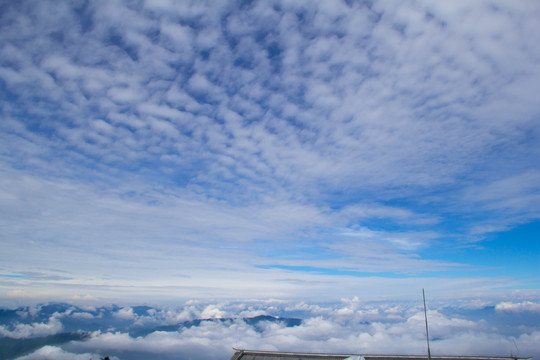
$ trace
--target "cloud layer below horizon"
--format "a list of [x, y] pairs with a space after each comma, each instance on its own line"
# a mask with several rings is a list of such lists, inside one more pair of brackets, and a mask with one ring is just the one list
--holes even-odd
[[[47, 317], [47, 307], [18, 308], [17, 312], [18, 320], [27, 323], [0, 327], [0, 335], [27, 338], [77, 330], [89, 332], [88, 326], [112, 326], [106, 330], [94, 330], [86, 340], [42, 347], [17, 359], [24, 360], [49, 358], [59, 359], [112, 356], [119, 359], [134, 360], [157, 356], [163, 359], [187, 358], [216, 360], [230, 357], [233, 352], [232, 347], [243, 349], [352, 354], [424, 354], [426, 350], [424, 316], [421, 304], [363, 303], [356, 297], [336, 304], [317, 304], [301, 302], [266, 301], [208, 303], [189, 302], [178, 308], [90, 307], [81, 308], [67, 305], [57, 306], [57, 311]], [[430, 305], [429, 316], [432, 355], [538, 356], [540, 304], [526, 301], [493, 303], [465, 302], [449, 306], [444, 304]], [[301, 323], [290, 326], [278, 320], [253, 323], [248, 320], [260, 315], [269, 315], [283, 319], [292, 317], [301, 319]], [[175, 325], [197, 319], [209, 319], [189, 326]]]
[[[540, 6], [534, 1], [511, 2], [487, 1], [451, 3], [413, 2], [397, 5], [389, 2], [289, 1], [234, 2], [134, 1], [85, 2], [24, 1], [0, 4], [0, 225], [0, 288], [6, 301], [91, 297], [100, 299], [245, 298], [332, 298], [357, 295], [361, 288], [370, 298], [415, 297], [422, 286], [439, 295], [477, 296], [524, 288], [537, 298], [540, 285], [537, 269], [539, 246], [534, 236], [540, 216], [540, 147], [538, 93], [540, 81], [540, 47], [532, 34], [539, 33]], [[511, 232], [526, 227], [526, 235]]]

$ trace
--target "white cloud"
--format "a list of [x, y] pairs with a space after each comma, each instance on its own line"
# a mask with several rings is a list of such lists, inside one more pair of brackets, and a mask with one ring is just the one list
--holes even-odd
[[126, 308], [122, 308], [118, 310], [118, 311], [114, 313], [114, 316], [120, 319], [125, 320], [133, 320], [137, 318], [137, 315], [134, 313], [132, 308], [130, 307]]
[[[476, 235], [538, 219], [538, 136], [534, 120], [539, 116], [536, 95], [540, 79], [538, 46], [531, 34], [538, 33], [539, 6], [534, 2], [408, 3], [395, 6], [388, 3], [258, 2], [238, 8], [234, 2], [187, 4], [159, 0], [130, 4], [120, 1], [80, 6], [50, 2], [7, 7], [1, 34], [2, 122], [0, 126], [1, 157], [0, 222], [6, 234], [2, 262], [18, 273], [30, 266], [50, 269], [49, 261], [76, 277], [61, 284], [71, 287], [67, 296], [97, 288], [97, 297], [119, 284], [146, 290], [157, 277], [159, 290], [176, 284], [191, 294], [230, 294], [230, 283], [242, 287], [242, 296], [252, 296], [251, 285], [263, 296], [287, 294], [300, 282], [318, 294], [350, 284], [371, 283], [372, 279], [347, 278], [335, 286], [336, 276], [277, 270], [274, 266], [300, 266], [338, 270], [408, 273], [463, 269], [455, 262], [430, 255], [431, 248], [446, 252], [462, 234], [449, 233], [457, 221]], [[36, 285], [33, 279], [6, 281], [6, 293], [28, 295], [27, 290], [47, 296], [59, 282]], [[485, 288], [504, 281], [496, 277]], [[176, 294], [181, 291], [173, 287], [164, 292]], [[113, 271], [112, 264], [122, 264], [121, 270]], [[236, 279], [224, 282], [225, 274]], [[450, 284], [464, 283], [455, 277]]]
[[534, 302], [528, 301], [518, 303], [510, 302], [502, 302], [497, 304], [495, 308], [497, 311], [520, 312], [528, 311], [535, 312], [540, 312], [540, 304]]
[[[58, 347], [52, 346], [45, 346], [32, 353], [18, 358], [15, 360], [78, 360], [99, 359], [103, 357], [96, 353], [86, 353], [78, 354], [72, 353], [65, 351]], [[118, 360], [119, 358], [112, 356], [108, 356], [112, 360]]]
[[[133, 317], [133, 308], [125, 307], [113, 313], [118, 314], [122, 312], [131, 315], [121, 319], [131, 321], [130, 329], [140, 329], [177, 324], [183, 321], [212, 317], [214, 321], [203, 321], [192, 326], [179, 327], [177, 331], [156, 331], [144, 336], [134, 337], [120, 331], [108, 332], [94, 331], [88, 340], [70, 342], [58, 347], [46, 346], [20, 359], [55, 358], [78, 358], [82, 356], [115, 356], [126, 359], [148, 356], [170, 359], [180, 357], [218, 359], [232, 355], [232, 347], [269, 350], [369, 354], [417, 354], [425, 352], [425, 326], [421, 300], [414, 303], [406, 302], [364, 302], [363, 296], [343, 299], [341, 303], [309, 303], [278, 300], [231, 302], [213, 302], [189, 301], [180, 307], [151, 309], [142, 317]], [[468, 298], [461, 302], [442, 300], [430, 301], [428, 314], [430, 327], [432, 355], [448, 355], [539, 356], [537, 343], [540, 338], [536, 312], [537, 296], [534, 301], [511, 302], [501, 300], [494, 309], [491, 303], [478, 298]], [[262, 314], [285, 318], [294, 317], [303, 319], [300, 325], [288, 327], [278, 322], [263, 322], [254, 327], [240, 317]], [[15, 324], [14, 329], [27, 329], [19, 332], [18, 338], [47, 335], [51, 332], [37, 331], [37, 324]], [[53, 315], [46, 326], [59, 321], [79, 319], [80, 312], [69, 310], [65, 313]], [[520, 311], [533, 311], [526, 321], [519, 315]], [[501, 322], [499, 316], [501, 311], [506, 312], [505, 321]], [[39, 315], [40, 308], [33, 308], [33, 316]], [[87, 309], [93, 313], [99, 309]]]
[[25, 324], [19, 323], [15, 325], [13, 329], [10, 330], [6, 325], [0, 325], [0, 333], [2, 336], [14, 338], [18, 339], [23, 338], [45, 336], [57, 334], [63, 330], [63, 326], [59, 318], [59, 314], [54, 314], [56, 315], [51, 316], [46, 323], [37, 323]]
[[208, 305], [203, 311], [200, 316], [204, 319], [208, 319], [223, 318], [225, 314], [224, 312], [220, 310], [217, 306], [213, 305]]
[[[88, 341], [72, 343], [67, 349], [76, 353], [98, 351], [129, 358], [130, 353], [146, 354], [166, 359], [180, 356], [187, 357], [216, 359], [232, 355], [231, 347], [268, 350], [373, 354], [417, 354], [425, 352], [425, 333], [423, 313], [420, 305], [388, 303], [376, 303], [366, 304], [356, 297], [337, 305], [328, 304], [324, 305], [285, 302], [281, 301], [209, 304], [193, 302], [185, 305], [192, 310], [219, 309], [234, 317], [234, 313], [258, 309], [264, 313], [280, 313], [285, 316], [302, 310], [304, 319], [300, 325], [291, 327], [278, 323], [260, 323], [256, 329], [242, 320], [206, 321], [197, 326], [182, 328], [175, 332], [158, 331], [143, 337], [132, 338], [127, 334], [118, 332], [112, 333], [95, 332]], [[449, 311], [445, 304], [429, 311], [432, 354], [440, 355], [487, 355], [508, 356], [510, 351], [515, 355], [517, 345], [521, 356], [537, 356], [538, 352], [536, 345], [539, 333], [535, 330], [507, 334], [507, 325], [482, 321], [474, 321]], [[352, 307], [356, 313], [343, 313], [342, 309]]]
[[90, 313], [84, 312], [75, 312], [70, 316], [76, 319], [93, 319], [94, 317], [94, 315]]
[[540, 196], [540, 171], [532, 170], [523, 173], [517, 174], [497, 180], [480, 187], [469, 188], [465, 196], [472, 202], [480, 204], [487, 209], [500, 209], [509, 214], [522, 213], [535, 217], [540, 210], [537, 206], [537, 201]]

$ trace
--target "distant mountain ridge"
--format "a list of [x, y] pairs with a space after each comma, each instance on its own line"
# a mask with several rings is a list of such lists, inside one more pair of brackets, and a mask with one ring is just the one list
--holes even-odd
[[148, 306], [121, 307], [114, 305], [89, 310], [65, 303], [53, 303], [34, 307], [20, 307], [14, 310], [0, 309], [0, 325], [7, 330], [14, 330], [17, 324], [45, 323], [56, 316], [61, 322], [65, 332], [88, 331], [107, 331], [111, 330], [129, 332], [131, 336], [142, 336], [155, 331], [174, 331], [199, 325], [204, 322], [224, 322], [241, 320], [254, 327], [257, 331], [261, 331], [261, 323], [265, 322], [280, 323], [287, 327], [297, 326], [301, 324], [302, 320], [298, 318], [285, 318], [269, 315], [260, 315], [252, 317], [225, 317], [193, 319], [165, 325], [154, 324], [134, 323], [135, 317], [153, 319], [151, 312], [159, 310]]
[[80, 341], [84, 340], [90, 336], [88, 333], [76, 332], [70, 333], [63, 333], [41, 337], [17, 339], [6, 337], [0, 337], [0, 360], [10, 360], [30, 353], [44, 346], [51, 345], [60, 345], [72, 341]]
[[[160, 318], [155, 316], [160, 310], [145, 306], [121, 307], [115, 305], [88, 310], [73, 305], [62, 303], [52, 303], [33, 307], [20, 307], [16, 309], [0, 309], [0, 360], [9, 360], [31, 352], [47, 345], [61, 345], [71, 341], [83, 341], [90, 337], [90, 333], [94, 331], [108, 332], [117, 331], [128, 333], [132, 337], [143, 337], [156, 331], [165, 332], [174, 332], [193, 327], [197, 327], [204, 323], [221, 323], [243, 321], [257, 332], [263, 332], [265, 323], [276, 323], [286, 327], [298, 326], [302, 324], [302, 319], [296, 318], [284, 318], [268, 315], [261, 315], [250, 317], [205, 318], [182, 321], [163, 325], [159, 324]], [[35, 324], [49, 324], [53, 318], [60, 323], [57, 333], [44, 335], [38, 332], [32, 335], [31, 331]], [[148, 320], [148, 323], [134, 321], [138, 319]], [[23, 330], [28, 331], [27, 337]]]

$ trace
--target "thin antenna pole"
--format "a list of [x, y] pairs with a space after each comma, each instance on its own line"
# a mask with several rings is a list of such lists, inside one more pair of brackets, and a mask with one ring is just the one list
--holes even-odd
[[423, 299], [424, 308], [425, 318], [426, 336], [427, 341], [428, 359], [429, 360], [431, 360], [430, 346], [429, 341], [428, 322], [427, 317], [426, 303], [425, 298], [425, 293], [423, 288], [422, 287]]

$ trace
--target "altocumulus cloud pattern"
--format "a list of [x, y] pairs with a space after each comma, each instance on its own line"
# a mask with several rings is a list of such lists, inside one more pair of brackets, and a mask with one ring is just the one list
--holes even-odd
[[[477, 298], [493, 302], [538, 303], [538, 273], [540, 198], [540, 153], [538, 92], [540, 83], [539, 6], [538, 1], [410, 2], [401, 4], [385, 1], [9, 1], [0, 3], [0, 296], [3, 304], [14, 306], [51, 301], [94, 301], [98, 303], [169, 303], [189, 299], [281, 299], [334, 302], [356, 296], [364, 300], [417, 299], [423, 286], [434, 299]], [[54, 317], [43, 326], [58, 326]]]

